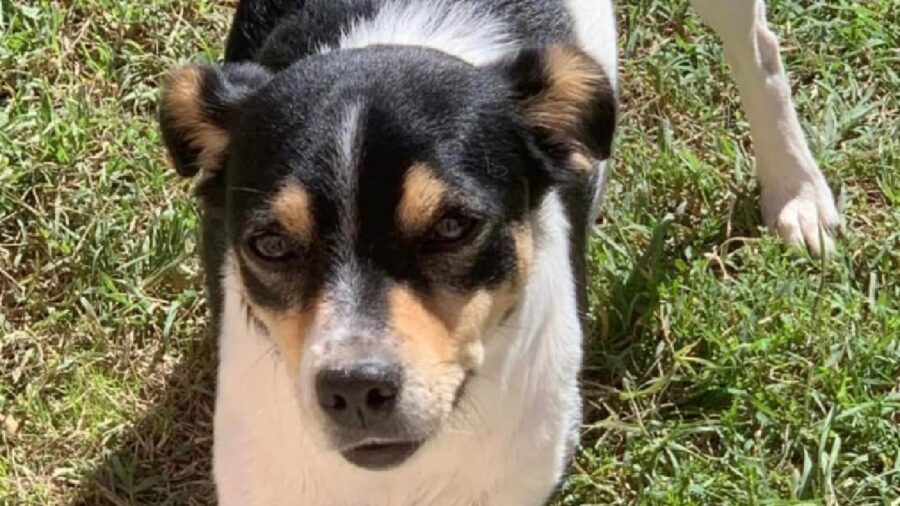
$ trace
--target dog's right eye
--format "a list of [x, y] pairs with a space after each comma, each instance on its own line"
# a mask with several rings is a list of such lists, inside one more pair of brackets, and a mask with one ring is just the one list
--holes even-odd
[[266, 261], [275, 262], [288, 260], [294, 257], [295, 252], [288, 240], [276, 233], [268, 232], [250, 238], [248, 244], [250, 250], [258, 257]]

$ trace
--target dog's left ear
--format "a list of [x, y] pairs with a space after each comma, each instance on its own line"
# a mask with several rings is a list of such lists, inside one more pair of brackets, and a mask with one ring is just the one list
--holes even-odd
[[558, 44], [545, 47], [524, 49], [512, 58], [496, 64], [509, 83], [524, 119], [542, 148], [554, 157], [580, 155], [597, 160], [604, 160], [610, 157], [612, 141], [616, 123], [616, 94], [604, 69], [591, 57], [574, 45]]

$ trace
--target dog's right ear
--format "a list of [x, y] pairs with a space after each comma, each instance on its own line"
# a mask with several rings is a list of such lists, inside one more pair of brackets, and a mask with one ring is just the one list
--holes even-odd
[[544, 150], [554, 156], [577, 156], [577, 160], [584, 160], [578, 167], [590, 171], [593, 167], [591, 160], [605, 160], [610, 157], [617, 116], [617, 98], [606, 70], [582, 49], [570, 44], [554, 44], [549, 46], [523, 49], [513, 56], [493, 65], [509, 83], [512, 97], [518, 104], [523, 118]]
[[187, 66], [176, 69], [165, 79], [159, 112], [159, 118], [162, 135], [176, 170], [181, 176], [190, 177], [201, 171], [210, 174], [218, 170], [223, 166], [230, 142], [229, 126], [242, 101], [269, 81], [271, 76], [263, 67], [253, 63], [240, 63], [220, 67], [202, 66]]

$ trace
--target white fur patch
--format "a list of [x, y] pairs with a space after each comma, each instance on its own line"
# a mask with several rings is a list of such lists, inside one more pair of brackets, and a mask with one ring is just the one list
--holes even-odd
[[352, 238], [356, 236], [357, 218], [357, 211], [355, 203], [355, 197], [357, 190], [357, 177], [355, 171], [354, 151], [360, 135], [361, 106], [353, 102], [344, 112], [336, 141], [338, 152], [338, 165], [340, 169], [338, 174], [342, 179], [341, 183], [353, 197], [345, 201], [346, 205], [340, 214], [340, 226], [345, 237]]
[[611, 0], [565, 0], [566, 7], [573, 19], [575, 27], [575, 33], [581, 48], [598, 62], [608, 74], [612, 88], [616, 89], [617, 79], [617, 58], [615, 17]]
[[[376, 45], [395, 45], [420, 46], [435, 49], [457, 57], [477, 66], [486, 65], [517, 49], [518, 45], [503, 21], [492, 17], [464, 3], [445, 0], [435, 0], [424, 2], [414, 2], [402, 0], [396, 0], [385, 4], [373, 18], [358, 20], [342, 36], [338, 46], [342, 49], [361, 48]], [[334, 49], [325, 47], [319, 52], [326, 53]]]

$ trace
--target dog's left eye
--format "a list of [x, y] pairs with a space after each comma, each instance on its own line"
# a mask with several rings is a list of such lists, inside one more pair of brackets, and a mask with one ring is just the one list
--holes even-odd
[[282, 261], [290, 259], [294, 255], [294, 251], [289, 242], [279, 234], [268, 232], [250, 238], [248, 244], [250, 249], [255, 255], [264, 260], [271, 261]]
[[445, 217], [438, 222], [432, 229], [427, 237], [427, 241], [431, 247], [440, 248], [446, 248], [463, 242], [472, 236], [474, 231], [477, 229], [478, 221], [474, 218], [459, 214], [454, 214]]

